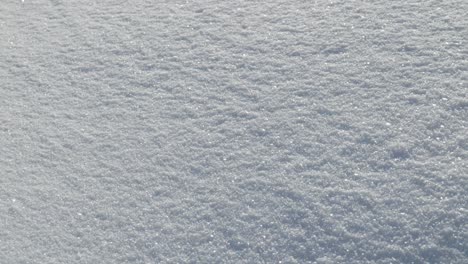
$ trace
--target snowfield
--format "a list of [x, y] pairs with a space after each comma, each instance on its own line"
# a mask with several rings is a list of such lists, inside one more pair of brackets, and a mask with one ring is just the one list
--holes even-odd
[[72, 0], [3, 0], [0, 6], [0, 264], [53, 263], [449, 263], [468, 264], [468, 0], [315, 0], [228, 1]]

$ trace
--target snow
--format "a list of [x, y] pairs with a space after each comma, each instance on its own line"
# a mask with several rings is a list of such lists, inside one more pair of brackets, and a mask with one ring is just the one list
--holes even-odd
[[0, 263], [468, 263], [468, 25], [466, 1], [324, 1], [155, 1], [5, 0], [0, 6]]

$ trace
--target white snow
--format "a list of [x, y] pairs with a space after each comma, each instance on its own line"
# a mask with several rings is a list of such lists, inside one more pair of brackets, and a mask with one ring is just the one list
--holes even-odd
[[5, 0], [0, 6], [0, 263], [21, 263], [468, 263], [468, 37], [467, 0], [431, 1], [344, 1], [191, 1], [107, 0], [103, 1]]

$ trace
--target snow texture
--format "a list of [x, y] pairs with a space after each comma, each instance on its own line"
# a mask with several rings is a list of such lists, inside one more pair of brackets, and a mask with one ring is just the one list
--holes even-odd
[[0, 263], [408, 263], [468, 263], [468, 0], [337, 0], [205, 1], [95, 0], [2, 0], [0, 11]]

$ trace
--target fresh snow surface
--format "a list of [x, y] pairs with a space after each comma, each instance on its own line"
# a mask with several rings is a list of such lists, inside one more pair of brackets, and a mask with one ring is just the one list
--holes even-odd
[[75, 0], [2, 0], [0, 6], [0, 264], [43, 263], [455, 263], [468, 264], [468, 0], [447, 0], [225, 1]]

